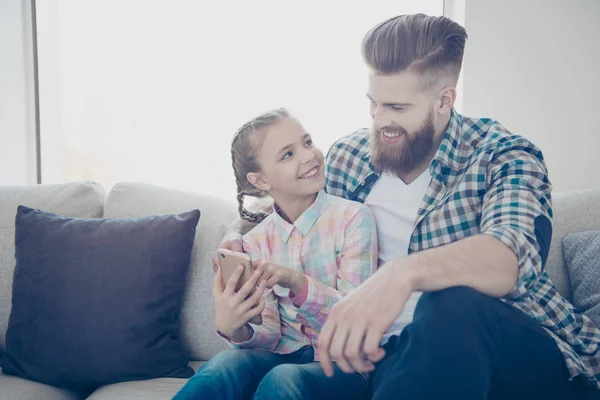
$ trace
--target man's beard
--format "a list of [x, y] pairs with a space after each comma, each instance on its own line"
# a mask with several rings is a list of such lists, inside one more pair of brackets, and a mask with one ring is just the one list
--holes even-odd
[[399, 143], [384, 143], [381, 137], [381, 132], [373, 128], [371, 134], [370, 146], [371, 152], [371, 162], [380, 173], [388, 171], [393, 173], [398, 177], [411, 172], [420, 164], [424, 161], [426, 157], [431, 155], [433, 150], [435, 130], [433, 122], [433, 110], [430, 111], [422, 126], [413, 133], [410, 136], [405, 129], [396, 125], [389, 126], [381, 130], [392, 133], [401, 133]]

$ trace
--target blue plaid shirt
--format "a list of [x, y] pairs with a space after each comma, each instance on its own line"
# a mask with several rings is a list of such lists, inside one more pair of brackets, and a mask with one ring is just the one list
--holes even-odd
[[[436, 154], [429, 167], [432, 178], [416, 217], [409, 247], [409, 253], [447, 244], [477, 234], [486, 234], [497, 238], [511, 248], [517, 256], [519, 268], [518, 282], [509, 295], [502, 300], [525, 313], [542, 325], [557, 342], [571, 376], [583, 375], [600, 388], [600, 331], [594, 323], [575, 308], [559, 294], [543, 268], [550, 244], [552, 211], [551, 204], [551, 186], [541, 151], [524, 138], [513, 134], [495, 120], [465, 118], [453, 110], [446, 133]], [[369, 129], [362, 129], [337, 141], [327, 153], [326, 191], [331, 194], [353, 200], [364, 202], [380, 175], [370, 161]]]

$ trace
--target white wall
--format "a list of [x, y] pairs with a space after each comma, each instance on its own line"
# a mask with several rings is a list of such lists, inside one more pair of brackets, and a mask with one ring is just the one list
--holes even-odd
[[[545, 154], [555, 192], [588, 188], [600, 188], [600, 159], [597, 155], [600, 149], [600, 129], [595, 123], [596, 94], [600, 94], [600, 24], [595, 24], [600, 18], [600, 1], [594, 0], [559, 1], [533, 0], [446, 0], [446, 8], [463, 13], [459, 21], [465, 25], [469, 35], [461, 84], [460, 111], [469, 116], [487, 116], [497, 119], [514, 132], [524, 135], [540, 147]], [[34, 119], [30, 12], [28, 0], [1, 0], [0, 5], [0, 184], [23, 184], [35, 182], [35, 132]]]
[[[248, 118], [265, 109], [284, 106], [297, 115], [322, 149], [326, 150], [338, 137], [370, 123], [366, 93], [367, 73], [360, 54], [360, 42], [365, 32], [376, 23], [399, 12], [425, 12], [438, 15], [442, 13], [443, 0], [376, 0], [372, 2], [323, 1], [283, 2], [277, 0], [227, 1], [208, 7], [208, 2], [181, 0], [171, 2], [139, 0], [38, 0], [37, 4], [39, 41], [42, 181], [48, 183], [85, 179], [97, 181], [108, 191], [118, 181], [138, 181], [209, 194], [227, 199], [235, 199], [236, 189], [229, 156], [232, 135]], [[341, 6], [344, 10], [344, 20], [332, 28], [331, 21], [339, 16]], [[224, 21], [236, 29], [221, 34]], [[216, 55], [218, 62], [207, 62], [207, 55]], [[274, 52], [261, 48], [265, 44], [279, 50]], [[156, 21], [166, 29], [156, 29]], [[230, 13], [233, 4], [237, 13]]]
[[32, 35], [30, 11], [30, 2], [21, 0], [1, 0], [0, 5], [0, 185], [10, 185], [31, 184], [36, 182], [35, 151], [35, 122], [33, 90]]
[[539, 0], [465, 0], [465, 25], [469, 37], [466, 48], [463, 72], [462, 112], [467, 116], [496, 118], [513, 132], [525, 136], [543, 150], [555, 192], [600, 187], [600, 129], [597, 106], [600, 93], [600, 0], [555, 1]]

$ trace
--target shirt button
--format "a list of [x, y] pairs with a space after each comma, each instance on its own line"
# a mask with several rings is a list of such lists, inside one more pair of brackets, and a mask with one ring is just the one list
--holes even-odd
[[360, 186], [364, 186], [366, 183], [366, 181], [362, 181], [360, 184]]

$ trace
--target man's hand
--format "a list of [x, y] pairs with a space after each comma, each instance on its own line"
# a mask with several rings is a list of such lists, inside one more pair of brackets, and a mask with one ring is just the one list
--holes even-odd
[[383, 265], [374, 274], [355, 290], [335, 304], [319, 336], [318, 345], [320, 352], [320, 362], [325, 374], [330, 377], [334, 374], [332, 359], [345, 373], [362, 372], [371, 372], [374, 368], [374, 363], [379, 361], [385, 356], [385, 352], [380, 346], [382, 336], [404, 309], [406, 302], [414, 290], [413, 279], [407, 269], [403, 269], [399, 263], [390, 262]]
[[[242, 239], [242, 235], [238, 233], [232, 232], [225, 235], [222, 240], [218, 248], [221, 249], [225, 249], [237, 252], [243, 253]], [[220, 267], [218, 254], [216, 252], [212, 259], [214, 272], [218, 272], [217, 271]]]
[[239, 265], [225, 286], [222, 280], [221, 270], [219, 268], [213, 280], [213, 294], [215, 306], [215, 323], [216, 327], [222, 334], [235, 341], [241, 342], [248, 339], [248, 334], [247, 323], [254, 317], [262, 313], [265, 307], [265, 302], [263, 295], [265, 288], [265, 281], [261, 282], [254, 294], [250, 295], [253, 288], [255, 288], [260, 278], [260, 272], [255, 272], [252, 276], [241, 288], [238, 292], [235, 292], [235, 288], [243, 272], [243, 266]]
[[277, 284], [282, 287], [287, 288], [295, 295], [301, 290], [306, 282], [304, 275], [291, 269], [266, 261], [265, 261], [259, 259], [252, 262], [252, 267], [254, 271], [260, 271], [262, 281], [266, 282], [266, 288], [270, 289]]

